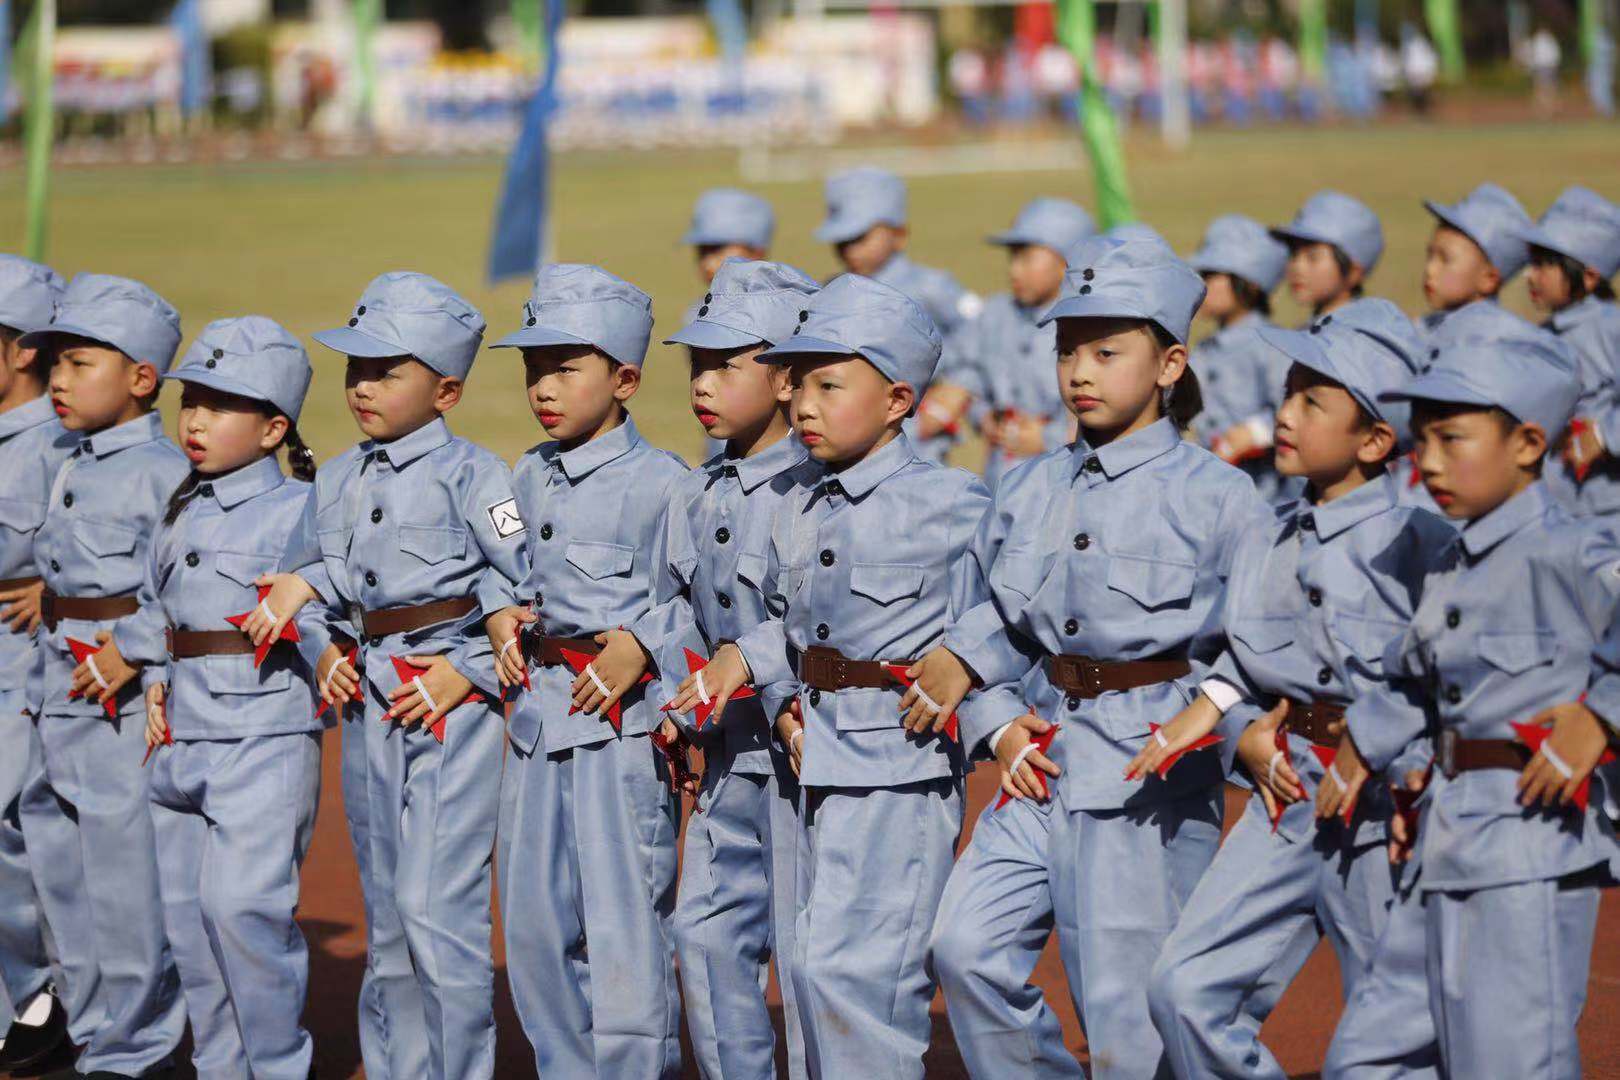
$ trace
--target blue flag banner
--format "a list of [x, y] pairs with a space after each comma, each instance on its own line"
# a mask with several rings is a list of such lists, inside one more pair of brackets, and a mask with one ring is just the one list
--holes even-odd
[[171, 11], [170, 23], [180, 39], [181, 47], [181, 79], [180, 104], [183, 115], [190, 117], [205, 109], [208, 105], [211, 94], [211, 65], [209, 40], [201, 17], [200, 0], [180, 0]]
[[526, 109], [520, 133], [511, 151], [496, 212], [488, 264], [489, 279], [495, 281], [534, 274], [543, 256], [549, 194], [549, 152], [547, 142], [549, 121], [556, 104], [555, 87], [559, 61], [558, 36], [563, 17], [563, 0], [546, 0], [543, 30], [544, 39], [543, 64], [539, 84]]

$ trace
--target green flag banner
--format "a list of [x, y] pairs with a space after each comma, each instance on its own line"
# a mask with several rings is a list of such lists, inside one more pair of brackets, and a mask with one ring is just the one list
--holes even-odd
[[1298, 13], [1299, 25], [1299, 41], [1298, 48], [1302, 73], [1308, 83], [1320, 85], [1325, 78], [1328, 31], [1326, 0], [1300, 0]]
[[383, 0], [352, 0], [352, 11], [355, 39], [359, 113], [362, 125], [369, 130], [373, 122], [376, 84], [376, 75], [374, 53], [374, 38], [377, 27], [381, 19]]
[[545, 43], [542, 22], [542, 0], [511, 0], [511, 16], [518, 33], [520, 50], [532, 70], [539, 70], [544, 64]]
[[1092, 0], [1060, 0], [1058, 32], [1063, 44], [1074, 57], [1080, 71], [1079, 109], [1083, 140], [1093, 169], [1097, 195], [1096, 216], [1105, 229], [1135, 219], [1135, 213], [1130, 194], [1124, 151], [1116, 119], [1095, 72], [1095, 16]]
[[53, 86], [54, 68], [54, 40], [57, 17], [55, 0], [36, 0], [21, 36], [18, 56], [26, 102], [24, 118], [24, 138], [26, 151], [25, 248], [27, 256], [37, 262], [46, 259], [48, 203], [52, 149], [54, 138]]
[[1425, 0], [1425, 17], [1429, 32], [1440, 58], [1442, 79], [1449, 83], [1458, 83], [1463, 79], [1465, 72], [1465, 62], [1457, 0]]

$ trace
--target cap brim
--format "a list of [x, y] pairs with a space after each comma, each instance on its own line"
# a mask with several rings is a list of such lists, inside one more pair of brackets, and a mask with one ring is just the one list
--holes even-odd
[[709, 321], [697, 320], [683, 327], [663, 342], [667, 345], [683, 345], [695, 348], [718, 350], [737, 349], [760, 343], [766, 339]]
[[1286, 227], [1273, 227], [1268, 229], [1268, 233], [1274, 238], [1285, 243], [1291, 242], [1302, 243], [1323, 243], [1339, 247], [1339, 241], [1321, 233], [1308, 230]]
[[37, 349], [48, 345], [52, 337], [58, 335], [81, 337], [123, 351], [121, 347], [98, 332], [71, 324], [53, 323], [45, 327], [25, 333], [18, 340], [19, 347]]
[[1308, 331], [1295, 330], [1266, 326], [1258, 330], [1261, 339], [1293, 361], [1343, 385], [1345, 380], [1328, 354]]
[[1542, 248], [1563, 256], [1576, 259], [1584, 263], [1586, 259], [1578, 253], [1572, 250], [1567, 242], [1559, 240], [1538, 225], [1516, 231], [1516, 235], [1532, 247]]
[[381, 358], [411, 355], [410, 350], [397, 343], [389, 342], [352, 327], [343, 327], [335, 329], [317, 332], [312, 335], [312, 339], [336, 352], [349, 356]]
[[[1440, 223], [1462, 234], [1483, 251], [1484, 246], [1479, 239], [1460, 217], [1455, 207], [1426, 199], [1423, 204], [1426, 210]], [[1490, 256], [1487, 251], [1487, 262]]]
[[1044, 326], [1061, 318], [1136, 318], [1158, 323], [1153, 316], [1110, 296], [1092, 294], [1083, 296], [1073, 296], [1057, 300], [1038, 320], [1038, 326]]
[[1430, 371], [1396, 389], [1383, 392], [1379, 396], [1380, 400], [1395, 401], [1429, 400], [1444, 403], [1468, 404], [1486, 407], [1496, 407], [1500, 405], [1491, 395], [1480, 389], [1469, 385], [1450, 373], [1442, 371]]
[[814, 236], [820, 243], [839, 244], [854, 240], [862, 236], [876, 226], [884, 223], [881, 219], [869, 218], [847, 218], [843, 219], [827, 219], [815, 231]]
[[514, 348], [568, 345], [580, 345], [598, 348], [595, 343], [583, 338], [554, 329], [539, 325], [532, 327], [526, 327], [504, 337], [490, 346], [492, 348]]
[[1056, 245], [1033, 236], [1016, 230], [1009, 230], [986, 237], [986, 242], [993, 245], [1009, 247], [1038, 245], [1052, 247], [1057, 250]]
[[[260, 390], [240, 381], [204, 368], [186, 367], [168, 372], [164, 377], [165, 381], [174, 380], [195, 384], [256, 401], [266, 402], [280, 408], [281, 404], [273, 401]], [[292, 419], [296, 420], [295, 414]]]
[[755, 359], [759, 362], [778, 362], [798, 355], [829, 355], [852, 356], [859, 355], [859, 351], [845, 344], [830, 340], [812, 337], [803, 334], [790, 337], [781, 344], [765, 351]]

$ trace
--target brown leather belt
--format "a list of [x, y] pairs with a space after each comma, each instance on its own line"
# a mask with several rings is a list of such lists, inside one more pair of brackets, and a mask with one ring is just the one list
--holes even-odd
[[[166, 630], [166, 642], [169, 656], [174, 659], [186, 659], [214, 655], [236, 655], [251, 654], [255, 652], [255, 644], [239, 631], [183, 631], [171, 627]], [[285, 639], [276, 641], [276, 645], [286, 644]]]
[[1459, 737], [1451, 730], [1445, 730], [1437, 737], [1435, 764], [1449, 780], [1464, 772], [1491, 769], [1522, 770], [1532, 757], [1529, 748], [1517, 740], [1505, 739], [1470, 739]]
[[1073, 696], [1090, 699], [1110, 691], [1123, 691], [1165, 682], [1190, 674], [1192, 668], [1184, 658], [1158, 658], [1134, 661], [1099, 661], [1084, 656], [1064, 654], [1050, 657], [1047, 661], [1048, 677], [1053, 686]]
[[565, 665], [567, 661], [562, 654], [563, 649], [593, 657], [601, 653], [602, 647], [596, 643], [593, 637], [551, 637], [531, 634], [522, 636], [524, 655], [530, 662], [545, 666]]
[[888, 669], [888, 664], [911, 666], [917, 661], [906, 659], [887, 661], [856, 660], [845, 657], [838, 650], [819, 646], [806, 649], [799, 659], [799, 674], [800, 682], [814, 690], [835, 692], [840, 690], [861, 688], [872, 689], [898, 687], [900, 682]]
[[28, 587], [40, 583], [42, 578], [38, 576], [27, 576], [7, 579], [0, 579], [0, 591], [4, 591], [19, 588]]
[[416, 605], [409, 605], [366, 611], [360, 615], [364, 633], [371, 637], [383, 637], [414, 631], [463, 617], [477, 609], [478, 603], [474, 597], [464, 597]]
[[70, 619], [89, 621], [108, 621], [128, 616], [139, 610], [139, 603], [133, 594], [105, 597], [62, 597], [46, 588], [42, 598], [42, 619], [48, 628], [54, 631], [61, 620]]
[[1342, 734], [1341, 728], [1346, 708], [1345, 703], [1317, 698], [1308, 702], [1297, 699], [1289, 699], [1289, 709], [1285, 723], [1287, 729], [1320, 746], [1337, 747]]

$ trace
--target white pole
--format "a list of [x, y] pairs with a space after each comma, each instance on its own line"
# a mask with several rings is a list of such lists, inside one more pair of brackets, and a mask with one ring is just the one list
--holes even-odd
[[1187, 43], [1187, 17], [1186, 0], [1159, 0], [1159, 42], [1158, 55], [1162, 103], [1161, 134], [1166, 145], [1177, 150], [1184, 149], [1190, 141], [1190, 114], [1185, 66]]

